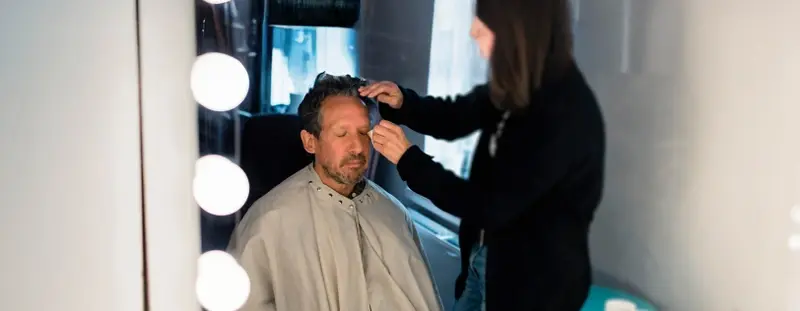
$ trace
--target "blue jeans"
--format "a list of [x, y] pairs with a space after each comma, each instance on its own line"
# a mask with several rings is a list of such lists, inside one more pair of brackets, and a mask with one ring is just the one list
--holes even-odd
[[466, 281], [465, 288], [461, 296], [456, 302], [452, 311], [485, 311], [485, 271], [486, 255], [487, 251], [485, 245], [477, 245], [472, 248], [469, 263], [469, 272]]

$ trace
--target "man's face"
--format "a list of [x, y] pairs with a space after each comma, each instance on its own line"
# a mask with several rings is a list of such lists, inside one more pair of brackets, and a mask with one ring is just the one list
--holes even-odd
[[330, 96], [324, 100], [320, 111], [321, 119], [321, 131], [313, 150], [316, 163], [320, 164], [326, 175], [337, 183], [345, 185], [352, 185], [358, 183], [363, 177], [369, 158], [370, 141], [368, 135], [370, 124], [368, 111], [359, 98], [350, 96]]

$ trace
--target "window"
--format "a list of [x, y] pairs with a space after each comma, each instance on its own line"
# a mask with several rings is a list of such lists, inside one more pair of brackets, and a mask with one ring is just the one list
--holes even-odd
[[[428, 94], [436, 96], [450, 96], [467, 92], [474, 86], [486, 82], [487, 76], [487, 61], [480, 57], [477, 47], [469, 34], [470, 27], [473, 17], [474, 0], [470, 0], [466, 5], [464, 0], [435, 0], [430, 56], [428, 88]], [[436, 139], [432, 137], [425, 137], [424, 146], [425, 152], [433, 156], [436, 161], [463, 178], [467, 178], [471, 163], [473, 154], [479, 133], [477, 132], [464, 138], [450, 142]]]
[[330, 74], [339, 75], [349, 74], [356, 75], [357, 71], [357, 60], [355, 42], [356, 35], [355, 30], [349, 28], [321, 27], [271, 26], [271, 62], [270, 71], [271, 79], [269, 93], [268, 112], [276, 113], [296, 114], [300, 102], [310, 87], [318, 73], [325, 71]]
[[[451, 96], [468, 92], [476, 85], [486, 82], [488, 75], [488, 62], [480, 57], [477, 46], [469, 34], [473, 16], [474, 0], [436, 0], [434, 6], [428, 84], [428, 95], [439, 96]], [[424, 151], [449, 170], [463, 178], [467, 178], [480, 131], [476, 131], [466, 137], [452, 141], [445, 141], [426, 136], [424, 142]], [[439, 209], [430, 201], [407, 188], [406, 197], [419, 207], [420, 213], [453, 231], [457, 230], [460, 219]]]

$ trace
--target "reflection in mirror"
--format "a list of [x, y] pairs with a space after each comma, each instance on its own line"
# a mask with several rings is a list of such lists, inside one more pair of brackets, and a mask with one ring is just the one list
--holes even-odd
[[[359, 10], [358, 1], [317, 1], [317, 7], [299, 7], [296, 1], [216, 0], [196, 0], [197, 57], [191, 75], [191, 90], [198, 105], [200, 157], [197, 161], [193, 189], [195, 199], [201, 209], [201, 237], [203, 254], [198, 260], [197, 298], [204, 309], [214, 311], [237, 310], [246, 302], [250, 288], [250, 279], [241, 267], [225, 250], [235, 225], [254, 201], [283, 179], [270, 180], [269, 175], [289, 175], [310, 161], [299, 144], [299, 122], [294, 122], [300, 102], [320, 71], [336, 75], [358, 75], [355, 31], [351, 28], [357, 19]], [[300, 154], [276, 150], [281, 139], [299, 146]], [[270, 17], [263, 13], [271, 10], [283, 14]]]
[[[274, 25], [263, 25], [264, 16], [249, 13], [263, 11], [256, 2], [237, 0], [215, 5], [197, 0], [198, 51], [199, 57], [192, 78], [193, 92], [198, 102], [219, 101], [216, 105], [201, 105], [199, 109], [200, 155], [219, 155], [237, 164], [242, 164], [243, 132], [248, 119], [262, 115], [283, 114], [295, 115], [300, 102], [319, 72], [325, 71], [331, 74], [357, 74], [356, 31], [350, 28]], [[225, 249], [231, 232], [242, 215], [242, 211], [228, 215], [213, 215], [203, 210], [201, 227], [203, 251]], [[225, 88], [227, 92], [215, 93], [210, 91], [218, 88]], [[246, 80], [249, 88], [242, 87]]]
[[270, 26], [271, 39], [270, 77], [271, 81], [268, 91], [270, 95], [269, 100], [263, 107], [268, 113], [289, 114], [296, 114], [298, 106], [304, 95], [311, 86], [317, 74], [323, 71], [333, 75], [357, 75], [355, 43], [355, 30], [344, 28], [321, 27], [277, 26]]

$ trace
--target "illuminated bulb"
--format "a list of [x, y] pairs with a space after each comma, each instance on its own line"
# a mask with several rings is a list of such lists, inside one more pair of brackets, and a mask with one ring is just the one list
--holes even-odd
[[800, 252], [800, 234], [794, 234], [789, 237], [788, 244], [790, 250], [796, 252]]
[[605, 311], [637, 311], [637, 307], [635, 303], [624, 299], [607, 299], [605, 305]]
[[194, 197], [198, 205], [210, 214], [221, 216], [229, 215], [239, 210], [244, 204], [248, 196], [249, 190], [249, 183], [246, 175], [239, 166], [224, 157], [217, 155], [207, 155], [197, 160], [195, 167], [196, 172], [193, 182], [193, 191]]
[[211, 52], [197, 57], [192, 68], [190, 80], [190, 86], [195, 99], [199, 103], [210, 110], [219, 111], [228, 111], [238, 106], [246, 97], [250, 86], [249, 75], [243, 65], [236, 59], [226, 54]]
[[791, 213], [791, 218], [796, 224], [800, 225], [800, 205], [796, 205], [792, 208]]
[[196, 292], [198, 300], [203, 307], [210, 311], [232, 311], [237, 310], [242, 307], [247, 300], [250, 292], [250, 280], [245, 270], [238, 264], [234, 258], [225, 252], [216, 250], [203, 253], [198, 260], [198, 276], [196, 282]]
[[210, 4], [220, 4], [225, 3], [230, 1], [232, 0], [203, 0], [206, 2]]

